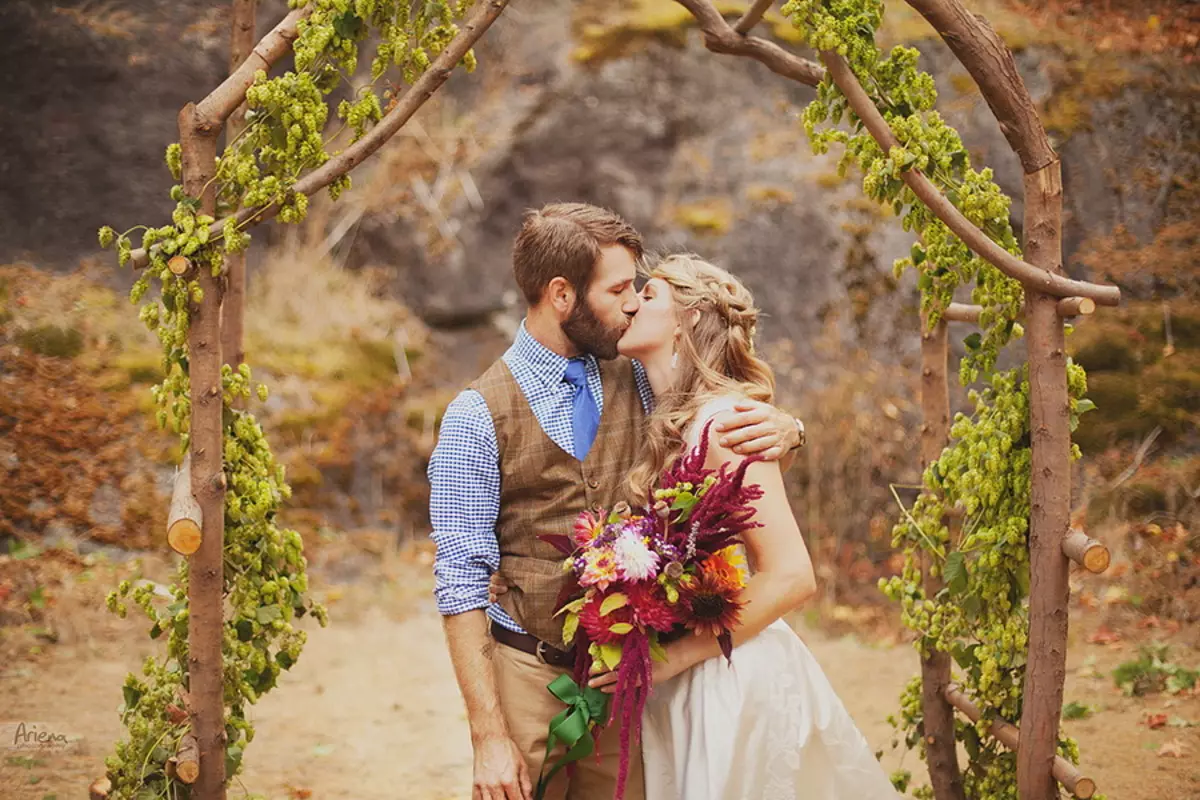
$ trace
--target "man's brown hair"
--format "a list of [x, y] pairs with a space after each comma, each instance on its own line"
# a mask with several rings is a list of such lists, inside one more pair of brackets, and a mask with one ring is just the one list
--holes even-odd
[[513, 266], [516, 282], [530, 305], [538, 304], [551, 279], [562, 276], [581, 294], [587, 291], [602, 247], [620, 244], [629, 250], [639, 262], [645, 253], [641, 235], [616, 212], [584, 203], [559, 203], [547, 205], [540, 209], [527, 211], [513, 250]]

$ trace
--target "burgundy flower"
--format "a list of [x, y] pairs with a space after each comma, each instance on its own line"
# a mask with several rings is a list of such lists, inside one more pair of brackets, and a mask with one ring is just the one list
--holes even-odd
[[681, 586], [681, 603], [685, 606], [684, 625], [698, 633], [711, 633], [714, 637], [726, 634], [740, 623], [740, 612], [745, 604], [738, 599], [742, 591], [725, 580], [720, 570], [703, 568]]
[[668, 602], [658, 585], [630, 584], [626, 592], [637, 624], [662, 632], [669, 632], [679, 620], [677, 610]]
[[580, 624], [586, 633], [588, 640], [600, 644], [612, 644], [621, 643], [625, 634], [613, 633], [610, 627], [618, 623], [634, 624], [634, 610], [627, 604], [602, 617], [600, 613], [601, 606], [608, 595], [598, 592], [580, 609]]

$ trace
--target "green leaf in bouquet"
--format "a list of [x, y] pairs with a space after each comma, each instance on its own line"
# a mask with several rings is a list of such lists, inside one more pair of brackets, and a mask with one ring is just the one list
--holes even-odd
[[619, 667], [622, 656], [622, 650], [620, 645], [612, 644], [600, 644], [597, 649], [602, 663], [609, 671], [615, 671]]
[[627, 605], [628, 603], [628, 597], [622, 593], [615, 593], [605, 598], [600, 607], [600, 616], [606, 616], [614, 611]]
[[579, 614], [575, 612], [569, 612], [564, 621], [562, 636], [564, 645], [570, 646], [574, 640], [579, 624]]
[[633, 625], [627, 622], [614, 623], [609, 628], [610, 632], [616, 635], [625, 635], [629, 633], [633, 630]]
[[668, 661], [668, 656], [664, 647], [659, 641], [657, 636], [652, 635], [649, 639], [649, 648], [652, 659], [664, 663]]
[[587, 597], [581, 597], [565, 605], [556, 612], [555, 616], [564, 613], [576, 613], [580, 612], [586, 601]]
[[670, 508], [673, 511], [679, 511], [680, 513], [676, 521], [683, 522], [687, 520], [698, 500], [695, 494], [689, 491], [681, 491], [676, 497]]

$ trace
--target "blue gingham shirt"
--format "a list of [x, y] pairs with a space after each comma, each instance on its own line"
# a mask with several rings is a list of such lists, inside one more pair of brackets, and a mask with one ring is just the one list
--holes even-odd
[[[499, 568], [500, 552], [495, 527], [499, 511], [500, 485], [499, 451], [493, 421], [483, 396], [473, 390], [464, 390], [449, 405], [441, 423], [439, 438], [427, 470], [431, 488], [430, 510], [436, 553], [434, 565], [436, 603], [441, 615], [453, 615], [484, 608], [492, 620], [514, 631], [525, 632], [499, 605], [488, 603], [488, 583], [491, 574]], [[523, 321], [515, 340], [503, 357], [546, 435], [568, 453], [573, 453], [572, 411], [574, 387], [563, 380], [569, 359], [548, 349], [529, 334]], [[598, 360], [589, 355], [584, 357], [588, 384], [602, 414], [604, 401]], [[635, 382], [645, 410], [650, 411], [654, 398], [642, 366], [634, 361]]]

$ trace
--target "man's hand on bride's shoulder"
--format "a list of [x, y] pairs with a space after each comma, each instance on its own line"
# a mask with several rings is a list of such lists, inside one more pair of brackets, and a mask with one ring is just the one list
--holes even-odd
[[723, 446], [740, 455], [758, 455], [768, 460], [778, 460], [783, 458], [803, 443], [803, 428], [796, 418], [767, 403], [748, 399], [738, 400], [732, 410], [720, 414], [715, 418], [714, 431], [720, 437], [716, 440]]

